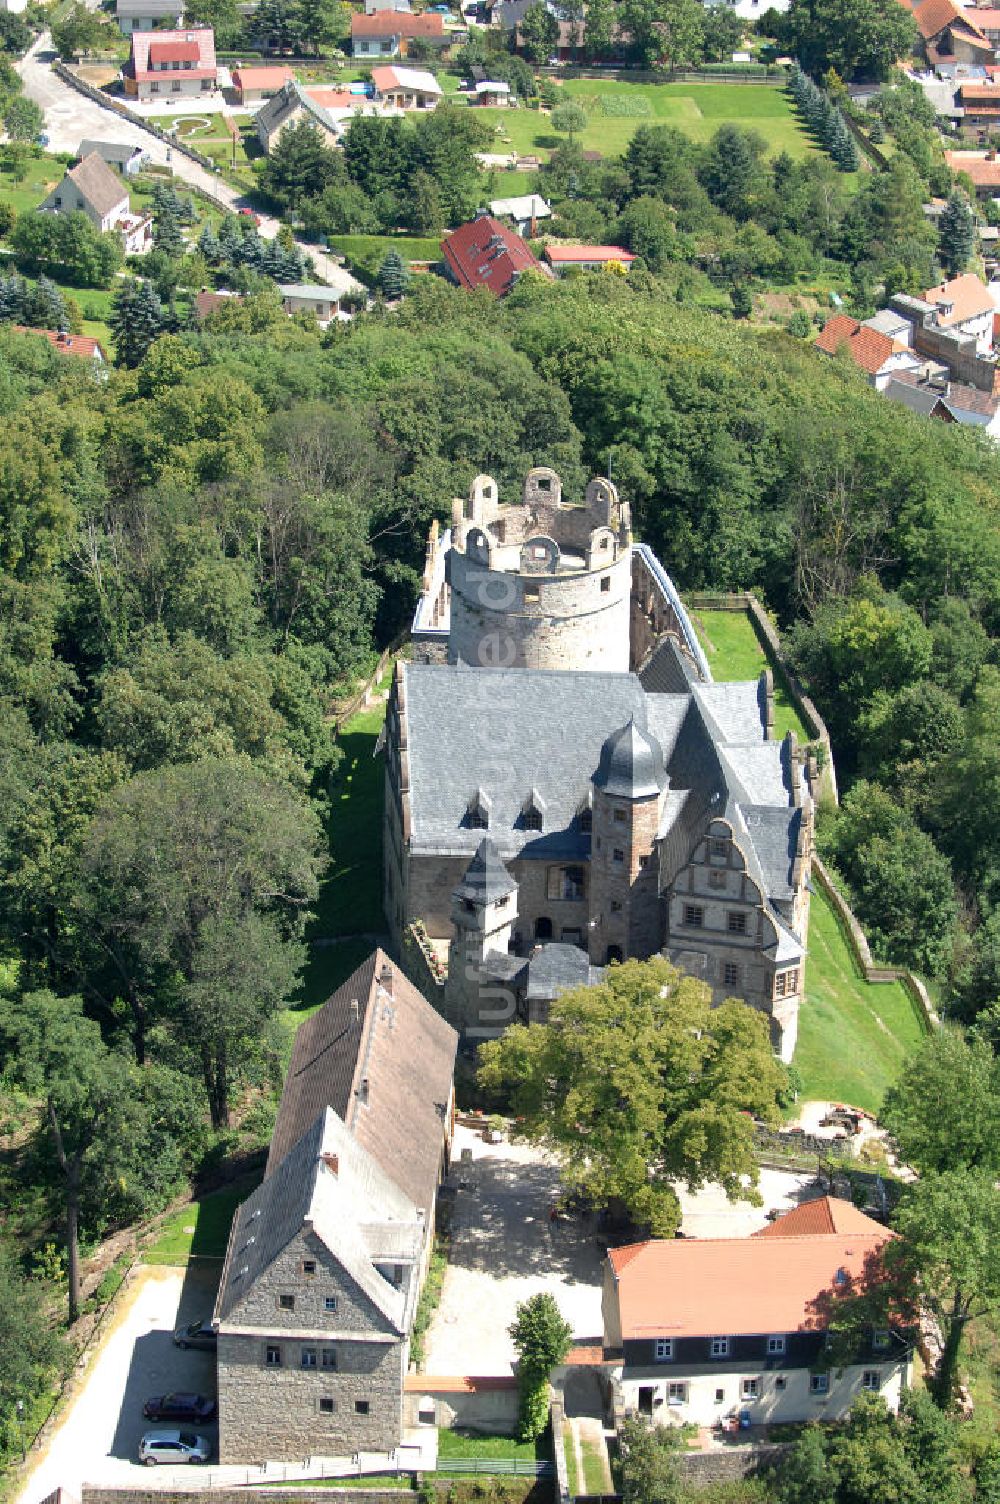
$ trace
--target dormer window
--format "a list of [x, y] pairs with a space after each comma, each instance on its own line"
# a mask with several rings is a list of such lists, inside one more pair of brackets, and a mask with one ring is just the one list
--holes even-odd
[[533, 788], [523, 806], [521, 813], [521, 825], [524, 830], [541, 831], [544, 825], [545, 804], [537, 790]]
[[467, 828], [487, 830], [490, 825], [490, 804], [485, 792], [479, 787], [468, 803], [465, 820]]

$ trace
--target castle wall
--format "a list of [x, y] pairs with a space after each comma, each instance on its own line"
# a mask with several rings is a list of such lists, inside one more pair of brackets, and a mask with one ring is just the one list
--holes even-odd
[[607, 567], [597, 571], [531, 575], [487, 568], [482, 562], [453, 548], [449, 555], [450, 615], [449, 661], [484, 667], [520, 667], [625, 672], [629, 669], [629, 627], [632, 565], [628, 549]]

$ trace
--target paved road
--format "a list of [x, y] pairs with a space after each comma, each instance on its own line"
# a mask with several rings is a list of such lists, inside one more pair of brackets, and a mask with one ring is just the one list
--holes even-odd
[[[172, 150], [153, 133], [103, 107], [64, 82], [51, 68], [55, 55], [49, 31], [45, 31], [16, 67], [22, 78], [25, 94], [42, 108], [52, 151], [76, 153], [82, 139], [105, 139], [137, 145], [155, 162], [164, 166], [169, 162], [177, 178], [210, 194], [234, 212], [246, 204], [245, 197], [180, 151]], [[317, 274], [332, 287], [345, 288], [345, 271], [339, 263], [313, 246], [300, 244], [300, 249], [313, 260]], [[269, 216], [260, 216], [259, 232], [264, 238], [273, 238], [279, 230], [279, 221]]]

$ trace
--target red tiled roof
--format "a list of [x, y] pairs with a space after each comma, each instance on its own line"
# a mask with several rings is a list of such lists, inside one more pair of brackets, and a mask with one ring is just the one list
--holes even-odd
[[995, 31], [1000, 31], [1000, 8], [979, 7], [965, 13], [966, 19], [971, 19], [982, 30], [986, 32]]
[[938, 322], [941, 327], [949, 327], [992, 312], [995, 306], [992, 296], [979, 278], [973, 273], [965, 273], [927, 290], [924, 294], [925, 301], [934, 304], [952, 304], [950, 313], [939, 312]]
[[231, 75], [234, 87], [241, 92], [245, 90], [280, 89], [284, 84], [294, 80], [294, 71], [286, 65], [247, 67], [233, 71]]
[[107, 357], [99, 341], [91, 337], [44, 329], [13, 325], [12, 327], [16, 332], [39, 335], [46, 339], [60, 353], [89, 359], [93, 359], [97, 356], [106, 361]]
[[974, 12], [963, 11], [954, 0], [921, 0], [911, 10], [922, 37], [928, 42], [950, 25], [955, 25], [964, 34], [970, 35], [971, 39], [986, 40], [974, 18]]
[[636, 259], [635, 255], [620, 247], [608, 245], [597, 245], [593, 246], [574, 244], [567, 245], [548, 245], [545, 254], [550, 261], [569, 264], [581, 262], [614, 261], [630, 263]]
[[874, 1235], [883, 1230], [880, 1225], [843, 1199], [826, 1196], [805, 1202], [780, 1216], [752, 1236], [759, 1237], [781, 1237], [825, 1235], [833, 1233], [844, 1234], [856, 1233]]
[[945, 151], [946, 164], [955, 172], [967, 174], [976, 188], [1000, 187], [1000, 161], [988, 158], [985, 153], [954, 151]]
[[461, 226], [442, 241], [442, 250], [448, 265], [460, 285], [469, 289], [485, 286], [499, 297], [510, 291], [518, 274], [526, 270], [543, 270], [519, 235], [490, 215], [482, 215]]
[[370, 14], [353, 13], [351, 19], [351, 37], [367, 37], [442, 38], [444, 33], [443, 18], [440, 14], [413, 14], [391, 11], [377, 11]]
[[761, 1238], [650, 1240], [621, 1267], [618, 1250], [608, 1253], [616, 1278], [622, 1339], [627, 1341], [659, 1336], [755, 1335], [826, 1329], [823, 1306], [838, 1293], [848, 1294], [870, 1267], [870, 1260], [893, 1234], [874, 1223], [874, 1233], [831, 1234]]
[[971, 83], [965, 82], [960, 85], [958, 92], [962, 99], [981, 100], [1000, 100], [1000, 84], [992, 83]]
[[191, 80], [215, 77], [217, 72], [213, 29], [207, 26], [166, 31], [132, 33], [130, 58], [123, 71], [138, 81], [160, 80], [164, 75], [149, 68], [151, 61], [171, 63], [190, 61], [197, 65], [193, 68], [181, 70], [186, 79]]
[[304, 91], [309, 99], [324, 109], [353, 109], [364, 103], [364, 96], [352, 95], [349, 90], [341, 90], [330, 88], [309, 88]]
[[879, 331], [860, 324], [848, 315], [838, 314], [829, 319], [813, 344], [816, 348], [828, 354], [836, 354], [845, 343], [855, 363], [870, 375], [877, 373], [892, 354], [900, 352], [906, 347]]

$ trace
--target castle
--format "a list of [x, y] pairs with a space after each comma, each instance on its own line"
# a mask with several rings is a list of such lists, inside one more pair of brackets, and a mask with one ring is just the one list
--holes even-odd
[[411, 922], [421, 920], [434, 947], [449, 954], [444, 1008], [467, 1042], [497, 1034], [514, 1019], [541, 1020], [560, 989], [596, 980], [613, 961], [662, 953], [685, 971], [707, 981], [716, 1000], [736, 995], [769, 1016], [773, 1046], [788, 1061], [794, 1049], [805, 959], [816, 768], [791, 733], [775, 741], [771, 673], [749, 683], [715, 684], [676, 590], [650, 548], [632, 540], [630, 513], [609, 480], [591, 480], [582, 506], [564, 503], [558, 475], [541, 467], [529, 472], [520, 502], [502, 503], [492, 478], [476, 477], [467, 502], [455, 502], [450, 533], [431, 532], [422, 594], [413, 623], [414, 661], [398, 663], [386, 718], [385, 909], [397, 947]]

